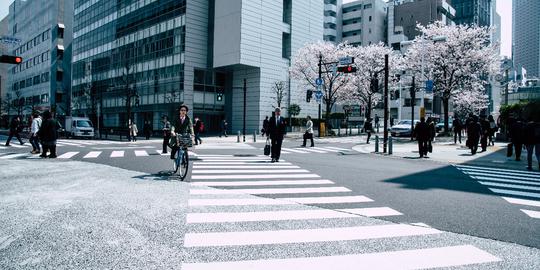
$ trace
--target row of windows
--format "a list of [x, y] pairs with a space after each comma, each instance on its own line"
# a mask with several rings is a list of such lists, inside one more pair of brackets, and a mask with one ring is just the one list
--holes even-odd
[[43, 94], [41, 95], [37, 95], [30, 97], [25, 97], [27, 98], [22, 97], [19, 99], [15, 99], [12, 101], [12, 105], [15, 106], [25, 106], [23, 105], [29, 106], [47, 103], [49, 102], [49, 95], [47, 94]]
[[186, 13], [186, 0], [161, 0], [149, 4], [143, 8], [141, 8], [117, 19], [116, 23], [117, 27], [116, 32], [116, 38], [122, 37], [149, 27], [158, 23], [166, 21], [172, 18], [178, 17]]
[[12, 68], [12, 74], [15, 74], [22, 71], [26, 70], [42, 63], [44, 63], [49, 60], [50, 51], [47, 51], [39, 55], [29, 59], [18, 65]]
[[14, 51], [15, 56], [16, 55], [21, 55], [25, 52], [31, 49], [35, 46], [36, 46], [42, 42], [43, 42], [50, 39], [51, 37], [51, 33], [50, 29], [48, 29], [42, 33], [26, 43], [22, 45]]
[[50, 81], [49, 77], [50, 72], [48, 72], [43, 73], [43, 74], [28, 78], [26, 80], [22, 80], [13, 84], [13, 90], [16, 91], [20, 89], [23, 89], [27, 87], [31, 87], [33, 85], [37, 85], [41, 83], [45, 83]]
[[[344, 15], [345, 13], [354, 12], [362, 9], [362, 5], [359, 5], [359, 6], [352, 8], [347, 8], [343, 10]], [[368, 9], [372, 8], [372, 4], [365, 4], [364, 6], [363, 4], [363, 9]]]

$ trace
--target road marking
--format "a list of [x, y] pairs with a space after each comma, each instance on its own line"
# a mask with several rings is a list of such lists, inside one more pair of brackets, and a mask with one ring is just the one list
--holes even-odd
[[[304, 151], [310, 152], [321, 153], [327, 153], [326, 151], [322, 151], [310, 148], [300, 148]], [[297, 147], [296, 149], [298, 149]]]
[[391, 208], [387, 207], [373, 207], [371, 208], [366, 208], [344, 209], [338, 209], [336, 210], [360, 215], [368, 217], [375, 217], [390, 216], [403, 215], [403, 214]]
[[485, 172], [486, 171], [508, 172], [513, 173], [524, 174], [531, 175], [540, 176], [540, 173], [524, 171], [515, 170], [505, 169], [496, 168], [486, 167], [473, 166], [465, 165], [454, 165], [458, 168], [477, 170]]
[[124, 151], [113, 151], [110, 156], [111, 158], [118, 157], [124, 157]]
[[540, 211], [535, 211], [531, 210], [519, 209], [523, 212], [532, 218], [540, 219]]
[[60, 159], [69, 159], [78, 154], [80, 152], [67, 152], [63, 154], [57, 157]]
[[182, 263], [182, 269], [187, 270], [235, 269], [236, 270], [249, 270], [253, 269], [264, 270], [296, 270], [300, 269], [321, 270], [328, 269], [337, 270], [364, 269], [378, 270], [399, 269], [426, 269], [468, 265], [501, 261], [501, 259], [471, 245], [464, 245], [460, 246], [442, 247], [434, 248], [383, 252], [373, 253], [302, 258], [270, 259], [226, 262], [194, 263]]
[[191, 182], [192, 186], [251, 186], [263, 186], [284, 185], [317, 185], [330, 184], [334, 184], [334, 182], [327, 180], [275, 180], [273, 181], [239, 181], [217, 182]]
[[192, 175], [191, 179], [195, 180], [206, 179], [210, 180], [213, 179], [271, 179], [284, 178], [282, 179], [289, 178], [319, 178], [318, 174], [276, 174], [268, 175], [270, 174], [244, 175], [234, 174], [232, 175]]
[[505, 197], [501, 197], [508, 202], [513, 204], [517, 204], [531, 206], [540, 207], [540, 201], [528, 200], [515, 198]]
[[290, 198], [280, 198], [280, 200], [285, 200], [294, 202], [302, 204], [322, 204], [345, 203], [354, 203], [373, 202], [373, 200], [365, 196], [336, 196], [332, 197], [312, 197]]
[[295, 166], [291, 165], [292, 166], [283, 165], [279, 165], [271, 166], [252, 164], [254, 165], [233, 165], [229, 166], [211, 165], [208, 166], [204, 165], [195, 165], [194, 164], [193, 169], [257, 169], [261, 168], [290, 169], [300, 168], [299, 166]]
[[107, 150], [124, 149], [152, 149], [157, 147], [151, 146], [142, 146], [132, 145], [128, 145], [126, 146], [106, 147], [92, 147], [92, 149], [99, 150]]
[[350, 192], [351, 190], [344, 187], [319, 187], [317, 188], [286, 188], [248, 189], [234, 189], [230, 190], [208, 189], [191, 189], [189, 194], [196, 195], [224, 194], [244, 194], [242, 193], [251, 194], [284, 194], [307, 193], [346, 192]]
[[336, 149], [336, 150], [345, 151], [353, 151], [350, 149], [348, 149], [337, 147], [326, 146], [325, 148]]
[[319, 209], [315, 210], [298, 210], [276, 211], [250, 212], [233, 212], [211, 213], [188, 213], [186, 217], [186, 223], [190, 224], [197, 223], [210, 223], [233, 222], [273, 221], [286, 220], [297, 220], [320, 219], [343, 218], [353, 218], [357, 217], [356, 215], [325, 209]]
[[58, 143], [60, 143], [60, 144], [72, 146], [79, 146], [80, 144], [68, 142], [63, 141]]
[[287, 205], [296, 204], [295, 202], [272, 199], [261, 198], [253, 199], [245, 199], [241, 198], [237, 199], [218, 199], [215, 198], [211, 199], [189, 199], [188, 204], [190, 206], [235, 206], [258, 205]]
[[385, 238], [434, 234], [442, 233], [441, 231], [431, 228], [427, 228], [402, 224], [392, 224], [390, 225], [383, 225], [335, 228], [311, 229], [289, 230], [263, 231], [231, 232], [195, 233], [186, 233], [184, 239], [184, 247], [191, 247], [228, 246], [252, 245], [275, 244], [300, 243], [335, 241], [342, 241]]
[[512, 180], [501, 178], [492, 177], [474, 176], [470, 176], [474, 179], [481, 180], [487, 180], [499, 182], [504, 182], [517, 184], [534, 185], [540, 185], [540, 182], [530, 181]]
[[13, 159], [25, 156], [29, 156], [29, 154], [27, 153], [23, 153], [19, 154], [11, 154], [3, 156], [0, 157], [0, 159]]
[[134, 151], [136, 156], [149, 156], [148, 153], [144, 150], [136, 150]]
[[326, 147], [325, 148], [319, 147], [312, 147], [309, 149], [314, 149], [323, 151], [336, 152], [342, 152], [339, 150], [333, 149]]
[[162, 150], [156, 150], [157, 153], [163, 156], [168, 155], [170, 154], [168, 153], [162, 153]]
[[306, 154], [309, 152], [297, 149], [285, 148], [281, 148], [287, 151], [293, 152], [295, 153], [299, 153]]
[[286, 165], [290, 165], [292, 164], [287, 162], [271, 163], [269, 159], [268, 161], [250, 162], [199, 162], [199, 161], [192, 163], [195, 165], [260, 165], [273, 166]]
[[205, 163], [210, 162], [254, 162], [269, 161], [269, 158], [265, 158], [247, 159], [205, 159], [203, 158], [201, 162]]
[[26, 148], [29, 146], [25, 145], [14, 144], [13, 143], [9, 145], [9, 147], [18, 148]]
[[480, 184], [488, 186], [500, 187], [507, 188], [511, 188], [527, 190], [536, 191], [540, 191], [540, 187], [525, 186], [523, 185], [506, 184], [493, 182], [482, 181], [478, 181]]
[[536, 177], [532, 175], [522, 174], [512, 173], [500, 172], [496, 172], [490, 173], [473, 171], [465, 170], [461, 170], [464, 172], [469, 175], [482, 176], [496, 176], [504, 178], [513, 179], [525, 179], [523, 178], [530, 179], [536, 179], [540, 180], [540, 176]]
[[82, 158], [96, 158], [103, 152], [101, 151], [92, 151], [90, 152]]
[[528, 197], [535, 198], [540, 198], [540, 194], [527, 192], [510, 190], [501, 189], [491, 188], [487, 188], [490, 190], [495, 193], [502, 194], [512, 195]]
[[232, 174], [236, 173], [240, 174], [249, 173], [309, 173], [309, 171], [304, 169], [268, 169], [268, 167], [263, 169], [253, 170], [248, 169], [234, 170], [193, 170], [192, 174]]

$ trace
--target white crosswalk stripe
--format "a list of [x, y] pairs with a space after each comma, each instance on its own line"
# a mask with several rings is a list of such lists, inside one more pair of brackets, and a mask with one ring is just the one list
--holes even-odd
[[112, 158], [120, 157], [124, 157], [125, 151], [113, 151], [110, 156]]
[[509, 203], [519, 206], [521, 212], [532, 218], [540, 218], [540, 173], [507, 169], [498, 168], [463, 165], [456, 165], [457, 168], [496, 194], [502, 195], [501, 197]]
[[139, 157], [140, 156], [149, 156], [147, 152], [144, 150], [135, 150], [134, 153], [135, 151], [135, 155]]
[[2, 156], [0, 156], [0, 159], [14, 159], [24, 157], [28, 157], [31, 155], [27, 153], [21, 153], [19, 154], [10, 154]]
[[95, 158], [99, 157], [99, 155], [103, 152], [101, 151], [92, 151], [90, 152], [83, 157], [83, 158], [87, 159], [85, 158]]
[[[320, 154], [334, 153], [345, 152], [351, 152], [352, 150], [353, 149], [348, 149], [337, 147], [325, 146], [322, 146], [318, 147], [310, 147], [292, 148], [282, 147], [282, 149], [281, 153], [284, 154], [311, 154], [315, 153]], [[260, 148], [261, 151], [264, 148]]]
[[69, 159], [73, 157], [79, 153], [80, 152], [67, 152], [57, 157], [60, 159]]
[[[231, 164], [216, 164], [215, 160], [201, 155], [193, 168], [193, 176], [201, 179], [192, 178], [186, 220], [188, 230], [183, 240], [189, 258], [197, 258], [182, 264], [182, 269], [262, 269], [266, 270], [283, 269], [358, 269], [359, 265], [362, 269], [416, 269], [457, 266], [495, 262], [502, 260], [472, 245], [450, 243], [446, 246], [434, 242], [434, 246], [424, 245], [420, 248], [390, 249], [371, 252], [308, 256], [310, 247], [319, 251], [322, 245], [328, 250], [334, 245], [343, 246], [361, 246], [360, 241], [393, 241], [391, 245], [380, 246], [396, 247], [395, 241], [429, 238], [439, 239], [444, 232], [428, 226], [372, 221], [359, 225], [348, 225], [350, 221], [368, 217], [398, 216], [403, 214], [389, 207], [377, 207], [372, 199], [359, 195], [351, 195], [349, 188], [337, 186], [331, 181], [301, 170], [273, 177], [272, 172], [285, 169], [276, 166], [296, 166], [248, 160], [231, 156], [226, 157]], [[285, 254], [301, 254], [299, 250], [307, 252], [305, 256], [287, 256], [279, 258], [274, 254], [269, 258], [255, 254], [264, 254], [264, 250], [284, 246], [289, 245]], [[353, 206], [341, 209], [326, 209], [309, 207], [304, 204], [348, 205]], [[236, 259], [225, 250], [241, 250], [243, 254], [251, 254], [250, 260]], [[289, 197], [275, 199], [251, 196], [259, 194], [276, 195], [289, 193]], [[287, 185], [301, 185], [301, 187], [282, 187]], [[245, 186], [259, 186], [256, 188], [241, 188]], [[214, 251], [223, 252], [222, 258]], [[214, 179], [223, 175], [232, 177]], [[211, 186], [225, 188], [214, 190]], [[311, 174], [310, 178], [304, 178], [305, 174]], [[304, 222], [312, 225], [305, 227]]]

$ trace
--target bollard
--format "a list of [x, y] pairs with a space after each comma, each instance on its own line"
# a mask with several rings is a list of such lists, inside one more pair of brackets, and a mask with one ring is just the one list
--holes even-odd
[[253, 133], [253, 142], [256, 142], [257, 133], [255, 130]]
[[360, 136], [361, 132], [361, 126], [359, 125], [357, 126], [358, 130], [358, 136]]
[[378, 153], [379, 151], [379, 137], [377, 134], [375, 137], [375, 153]]
[[341, 127], [339, 127], [338, 130], [338, 137], [342, 136], [341, 135], [341, 133], [340, 130], [341, 132]]
[[391, 155], [393, 154], [393, 139], [391, 135], [388, 139], [388, 154]]
[[241, 143], [240, 142], [241, 131], [238, 131], [237, 136], [237, 143]]

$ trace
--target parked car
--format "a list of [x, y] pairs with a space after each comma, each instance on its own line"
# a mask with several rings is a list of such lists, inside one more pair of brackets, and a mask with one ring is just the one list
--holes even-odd
[[[436, 126], [436, 130], [437, 132], [441, 132], [444, 128], [444, 122], [440, 122], [442, 123], [438, 123]], [[449, 122], [448, 125], [449, 131], [452, 130], [453, 127], [452, 122]]]
[[[395, 125], [390, 128], [390, 132], [392, 136], [396, 137], [405, 136], [411, 136], [412, 131], [411, 126], [411, 120], [404, 120], [400, 121]], [[414, 125], [415, 125], [421, 121], [418, 120], [414, 120]]]

